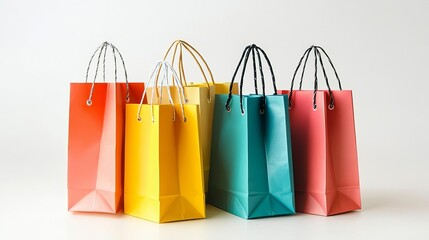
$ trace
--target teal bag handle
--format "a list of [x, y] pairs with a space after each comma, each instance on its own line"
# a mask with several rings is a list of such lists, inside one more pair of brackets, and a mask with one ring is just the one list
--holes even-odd
[[261, 53], [262, 53], [269, 67], [271, 72], [274, 91], [273, 95], [277, 95], [277, 89], [275, 79], [275, 77], [271, 63], [265, 51], [253, 43], [252, 45], [246, 46], [243, 52], [239, 62], [234, 73], [230, 84], [230, 88], [228, 98], [226, 102], [225, 107], [228, 112], [231, 111], [230, 105], [232, 98], [232, 94], [233, 84], [238, 71], [244, 60], [243, 68], [240, 83], [240, 101], [241, 113], [243, 114], [245, 113], [243, 105], [243, 91], [242, 91], [244, 79], [245, 72], [248, 60], [250, 53], [252, 53], [254, 75], [255, 93], [258, 94], [257, 85], [257, 77], [255, 55], [255, 49], [258, 57], [258, 63], [261, 76], [263, 95], [260, 112], [262, 114], [264, 113], [265, 105], [265, 83], [263, 71], [262, 66]]

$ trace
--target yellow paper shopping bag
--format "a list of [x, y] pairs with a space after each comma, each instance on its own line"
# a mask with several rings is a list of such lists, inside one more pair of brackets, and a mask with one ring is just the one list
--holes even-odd
[[166, 81], [167, 85], [170, 74], [174, 76], [179, 95], [178, 102], [174, 102], [169, 90], [165, 95], [161, 92], [158, 98], [162, 101], [164, 96], [169, 103], [155, 103], [154, 99], [155, 93], [148, 94], [149, 104], [143, 104], [146, 90], [143, 94], [141, 104], [127, 104], [126, 109], [125, 147], [124, 213], [159, 223], [192, 219], [205, 218], [205, 197], [203, 181], [203, 173], [199, 132], [199, 106], [194, 104], [184, 104], [183, 89], [173, 68], [166, 61], [159, 61], [148, 83], [149, 85], [154, 79], [154, 73], [160, 69], [164, 74], [160, 88]]
[[[211, 132], [214, 106], [215, 94], [229, 94], [230, 82], [218, 83], [214, 81], [213, 75], [207, 63], [200, 53], [192, 46], [188, 43], [182, 40], [175, 40], [167, 51], [164, 57], [164, 61], [171, 55], [171, 64], [173, 67], [176, 61], [179, 72], [179, 78], [181, 83], [184, 87], [184, 94], [187, 103], [199, 105], [200, 109], [200, 121], [199, 121], [201, 141], [202, 155], [204, 174], [205, 189], [207, 190], [210, 164], [211, 140]], [[189, 83], [186, 79], [184, 67], [183, 54], [184, 49], [194, 60], [202, 74], [204, 81], [197, 81], [193, 83]], [[155, 101], [160, 101], [157, 97], [162, 92], [166, 96], [168, 87], [174, 101], [177, 102], [179, 97], [177, 90], [174, 86], [169, 86], [167, 87], [163, 87], [162, 90], [156, 92]], [[236, 83], [232, 85], [232, 93], [238, 93], [238, 88]], [[161, 102], [164, 103], [168, 103], [168, 99], [164, 98]], [[148, 88], [149, 96], [154, 88]], [[160, 71], [158, 70], [156, 79], [158, 79]]]

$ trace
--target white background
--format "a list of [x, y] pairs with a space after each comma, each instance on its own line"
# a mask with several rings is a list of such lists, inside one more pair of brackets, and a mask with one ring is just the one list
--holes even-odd
[[[428, 152], [429, 98], [428, 94], [429, 52], [429, 1], [398, 1], [365, 0], [357, 1], [303, 1], [245, 0], [117, 1], [30, 1], [0, 0], [0, 239], [217, 239], [221, 238], [312, 239], [429, 239], [429, 161]], [[265, 49], [272, 61], [280, 89], [289, 88], [291, 76], [302, 52], [313, 43], [323, 46], [331, 56], [339, 72], [344, 89], [353, 89], [363, 205], [364, 210], [327, 218], [301, 214], [291, 216], [247, 221], [211, 207], [208, 208], [207, 219], [159, 225], [128, 216], [99, 214], [70, 214], [66, 208], [66, 178], [69, 82], [83, 82], [89, 56], [102, 41], [110, 41], [120, 49], [126, 61], [131, 81], [145, 81], [155, 62], [160, 59], [171, 42], [180, 38], [188, 41], [202, 53], [210, 65], [217, 81], [229, 81], [243, 48], [253, 42]], [[312, 71], [310, 67], [306, 87], [311, 89]]]

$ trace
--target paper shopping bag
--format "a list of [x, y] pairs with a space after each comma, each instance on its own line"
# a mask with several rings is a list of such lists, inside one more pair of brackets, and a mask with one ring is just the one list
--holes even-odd
[[[259, 69], [263, 75], [260, 54], [263, 54], [270, 68], [275, 89], [275, 80], [271, 65], [264, 51], [255, 45], [251, 45], [246, 48], [234, 74], [232, 83], [244, 57], [243, 69], [240, 86], [240, 94], [216, 94], [213, 126], [210, 176], [208, 194], [208, 203], [214, 206], [246, 219], [284, 215], [295, 213], [294, 200], [294, 193], [292, 165], [292, 156], [287, 95], [265, 95], [265, 88], [263, 94], [243, 95], [242, 84], [249, 55], [257, 53], [259, 57]], [[254, 70], [256, 75], [256, 66]]]
[[[192, 46], [188, 43], [182, 40], [176, 40], [169, 48], [164, 57], [164, 61], [168, 58], [172, 50], [171, 65], [174, 65], [177, 56], [177, 64], [180, 82], [183, 84], [184, 88], [185, 97], [188, 103], [199, 105], [200, 113], [199, 119], [202, 153], [205, 183], [205, 188], [207, 192], [210, 163], [211, 139], [212, 122], [213, 118], [213, 112], [215, 101], [215, 94], [227, 94], [230, 90], [230, 83], [225, 83], [215, 82], [211, 71], [207, 63], [201, 54]], [[191, 83], [186, 80], [183, 57], [183, 50], [185, 50], [195, 61], [202, 74], [204, 80], [202, 84], [199, 81]], [[174, 86], [170, 86], [169, 89], [172, 94], [173, 100], [177, 102], [179, 94]], [[237, 83], [232, 85], [232, 93], [236, 94], [238, 89]], [[148, 94], [151, 94], [152, 88], [148, 88]], [[168, 99], [164, 98], [163, 103], [168, 103]], [[166, 94], [166, 89], [163, 87], [163, 93]], [[210, 79], [206, 76], [209, 75]]]
[[[70, 83], [70, 90], [69, 128], [68, 151], [68, 210], [73, 211], [115, 213], [123, 209], [123, 187], [122, 176], [124, 133], [125, 102], [139, 102], [144, 87], [142, 83], [128, 83], [127, 78], [125, 83], [116, 83], [116, 74], [114, 83]], [[90, 65], [95, 54], [98, 53], [98, 64], [102, 55], [110, 46], [116, 59], [116, 54], [120, 54], [115, 46], [105, 42], [97, 50], [91, 58]]]
[[[169, 104], [155, 103], [153, 91], [148, 97], [150, 104], [127, 104], [126, 115], [125, 154], [125, 213], [134, 216], [160, 223], [183, 220], [205, 218], [205, 197], [203, 183], [203, 175], [199, 129], [199, 106], [194, 104], [184, 104], [184, 99], [182, 94], [177, 103], [173, 102], [170, 91], [165, 96], [169, 100]], [[168, 62], [160, 61], [154, 71], [160, 70], [165, 72], [169, 70], [171, 74], [177, 75]], [[183, 89], [179, 81], [176, 86], [182, 88], [179, 92], [183, 94]], [[168, 79], [168, 72], [163, 79]]]
[[[327, 216], [360, 209], [361, 207], [357, 154], [352, 90], [331, 90], [320, 52], [324, 53], [333, 68], [341, 89], [341, 84], [336, 71], [329, 57], [320, 46], [311, 46], [304, 54], [295, 72], [293, 80], [304, 58], [306, 64], [309, 54], [313, 51], [315, 55], [316, 66], [315, 83], [315, 90], [293, 90], [293, 81], [290, 91], [280, 90], [279, 93], [290, 95], [290, 112], [294, 161], [296, 208], [298, 212], [308, 213]], [[317, 70], [318, 62], [322, 69], [329, 90], [318, 90]]]

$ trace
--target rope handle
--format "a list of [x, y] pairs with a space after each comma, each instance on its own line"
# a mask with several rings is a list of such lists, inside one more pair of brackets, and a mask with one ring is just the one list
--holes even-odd
[[[183, 48], [190, 54], [195, 61], [202, 74], [208, 89], [210, 89], [210, 86], [215, 84], [213, 75], [211, 70], [203, 56], [190, 44], [182, 40], [175, 40], [170, 46], [164, 56], [165, 61], [173, 50], [171, 61], [171, 64], [173, 67], [176, 59], [178, 47], [180, 50], [178, 56], [178, 62], [179, 78], [183, 86], [187, 86], [188, 85], [185, 74], [183, 56]], [[211, 95], [209, 95], [207, 100], [210, 104], [211, 100]], [[207, 74], [204, 67], [207, 71], [211, 81], [208, 81]], [[157, 73], [156, 82], [158, 79], [160, 72]], [[188, 102], [187, 97], [185, 93], [185, 101]], [[173, 81], [173, 85], [176, 83]], [[157, 89], [157, 95], [159, 94]]]
[[[326, 71], [320, 51], [322, 51], [325, 56], [328, 60], [334, 72], [337, 79], [340, 91], [342, 89], [342, 85], [335, 67], [334, 66], [331, 59], [324, 49], [319, 46], [313, 45], [308, 48], [300, 59], [298, 65], [295, 70], [293, 76], [291, 83], [289, 98], [289, 110], [293, 107], [292, 103], [293, 95], [293, 90], [295, 78], [298, 71], [302, 65], [301, 80], [300, 78], [299, 89], [300, 91], [302, 88], [302, 84], [306, 66], [309, 56], [312, 50], [314, 52], [315, 64], [315, 74], [314, 79], [315, 77], [313, 96], [313, 107], [314, 111], [317, 107], [316, 100], [316, 95], [318, 88], [318, 82], [317, 73], [318, 63], [319, 61], [323, 72], [324, 77], [328, 90], [330, 98], [330, 102], [328, 106], [331, 111], [335, 107], [333, 102], [335, 102], [326, 72]], [[304, 59], [304, 64], [301, 63]]]
[[234, 72], [231, 82], [227, 101], [226, 102], [225, 107], [228, 112], [231, 111], [230, 105], [232, 98], [232, 92], [234, 80], [243, 62], [243, 67], [240, 82], [240, 102], [241, 112], [243, 116], [245, 113], [243, 103], [243, 86], [244, 78], [248, 60], [250, 53], [252, 53], [254, 75], [255, 93], [258, 94], [257, 87], [257, 77], [255, 55], [255, 50], [258, 59], [258, 63], [261, 77], [263, 96], [260, 111], [261, 114], [263, 114], [265, 110], [265, 99], [266, 95], [265, 90], [265, 82], [263, 70], [262, 66], [261, 53], [264, 57], [269, 67], [271, 72], [274, 91], [273, 95], [277, 95], [277, 89], [275, 80], [275, 76], [273, 70], [272, 65], [265, 51], [256, 45], [254, 44], [245, 47], [243, 52], [238, 64]]
[[90, 106], [92, 105], [92, 101], [95, 85], [95, 83], [98, 73], [101, 56], [103, 53], [103, 82], [105, 82], [105, 69], [106, 69], [105, 65], [107, 49], [109, 46], [112, 50], [113, 56], [114, 57], [115, 83], [117, 83], [117, 57], [116, 53], [118, 53], [120, 60], [121, 60], [124, 71], [126, 86], [126, 102], [129, 102], [129, 91], [128, 76], [125, 64], [125, 62], [122, 55], [118, 49], [112, 44], [106, 41], [100, 45], [92, 55], [88, 64], [87, 70], [86, 73], [85, 83], [89, 82], [88, 81], [89, 73], [92, 63], [93, 59], [98, 52], [98, 56], [95, 70], [94, 77], [92, 83], [88, 100], [86, 102], [87, 105]]
[[[137, 114], [137, 120], [141, 122], [141, 110], [146, 93], [149, 86], [154, 82], [153, 89], [151, 96], [151, 102], [150, 100], [152, 122], [155, 122], [153, 108], [154, 93], [158, 88], [158, 83], [161, 89], [164, 87], [164, 82], [166, 82], [167, 87], [169, 84], [169, 69], [172, 74], [173, 81], [176, 81], [176, 87], [178, 91], [179, 97], [179, 101], [181, 108], [182, 116], [185, 123], [187, 120], [184, 110], [184, 89], [182, 84], [179, 80], [177, 73], [174, 69], [168, 62], [162, 60], [157, 62], [153, 71], [151, 74], [143, 93], [140, 102]], [[171, 93], [169, 87], [167, 88], [167, 92], [170, 104], [173, 106], [173, 122], [176, 118], [174, 108], [174, 104]], [[160, 85], [156, 80], [155, 73], [159, 73], [163, 69], [163, 77], [160, 83]], [[158, 100], [159, 104], [162, 100], [162, 89], [161, 94]]]
[[[180, 80], [183, 82], [186, 87], [187, 83], [186, 78], [184, 73], [183, 60], [183, 47], [190, 54], [197, 64], [201, 72], [208, 87], [210, 86], [210, 84], [214, 85], [215, 83], [213, 75], [211, 70], [209, 66], [203, 56], [191, 45], [185, 41], [183, 40], [175, 40], [171, 45], [167, 51], [164, 57], [165, 61], [173, 48], [174, 46], [174, 49], [171, 60], [172, 64], [170, 65], [174, 65], [174, 60], [175, 62], [177, 52], [177, 48], [180, 47], [179, 58], [179, 73], [183, 78]], [[204, 70], [203, 65], [209, 74], [211, 82], [208, 81], [206, 72]], [[202, 61], [202, 65], [200, 61]]]

